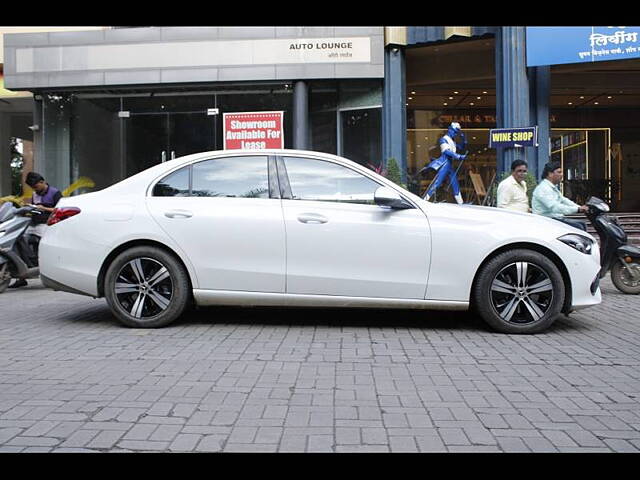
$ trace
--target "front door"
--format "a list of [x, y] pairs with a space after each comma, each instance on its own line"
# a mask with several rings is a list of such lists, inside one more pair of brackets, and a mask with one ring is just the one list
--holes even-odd
[[286, 231], [287, 257], [287, 293], [344, 296], [424, 299], [427, 281], [430, 256], [430, 233], [426, 217], [420, 209], [393, 210], [373, 204], [374, 191], [381, 185], [356, 171], [332, 162], [301, 157], [282, 157], [286, 172], [281, 173], [290, 189], [283, 196], [282, 202]]

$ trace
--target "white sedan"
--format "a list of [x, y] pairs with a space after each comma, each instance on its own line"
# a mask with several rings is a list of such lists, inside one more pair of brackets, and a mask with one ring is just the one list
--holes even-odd
[[105, 298], [116, 317], [128, 327], [164, 327], [178, 318], [188, 305], [262, 305], [328, 307], [408, 308], [464, 310], [472, 308], [495, 330], [508, 333], [534, 333], [546, 329], [560, 314], [602, 302], [598, 284], [599, 248], [591, 235], [550, 218], [487, 207], [427, 202], [372, 171], [347, 159], [317, 152], [289, 150], [248, 150], [199, 153], [164, 162], [100, 191], [61, 199], [39, 247], [41, 278], [46, 287]]

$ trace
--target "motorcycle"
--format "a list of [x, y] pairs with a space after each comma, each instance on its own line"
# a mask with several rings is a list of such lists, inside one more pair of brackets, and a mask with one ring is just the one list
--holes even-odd
[[31, 205], [17, 208], [10, 202], [5, 202], [0, 207], [0, 294], [6, 290], [12, 278], [19, 279], [37, 278], [39, 274], [38, 259], [38, 247], [40, 236], [25, 234], [32, 221], [33, 215], [41, 215], [46, 213]]
[[586, 203], [588, 209], [586, 215], [600, 237], [601, 267], [598, 278], [604, 278], [609, 270], [611, 274], [611, 279], [616, 288], [625, 294], [640, 294], [640, 248], [628, 244], [626, 232], [619, 224], [617, 219], [605, 214], [610, 210], [608, 204], [596, 197], [590, 197]]

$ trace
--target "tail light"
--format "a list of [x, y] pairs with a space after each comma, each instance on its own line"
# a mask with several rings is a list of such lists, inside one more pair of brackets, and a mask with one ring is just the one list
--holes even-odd
[[57, 223], [70, 217], [80, 213], [82, 211], [77, 207], [62, 207], [58, 208], [54, 208], [54, 210], [47, 221], [47, 225], [51, 226], [52, 225]]

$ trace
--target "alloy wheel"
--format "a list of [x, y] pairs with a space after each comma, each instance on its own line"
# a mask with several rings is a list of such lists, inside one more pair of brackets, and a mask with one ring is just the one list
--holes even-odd
[[157, 316], [169, 307], [173, 294], [174, 287], [170, 273], [166, 267], [157, 260], [146, 257], [140, 257], [130, 261], [123, 266], [118, 273], [114, 289], [115, 296], [120, 306], [136, 319], [145, 319]]
[[511, 263], [500, 270], [495, 276], [491, 284], [491, 302], [494, 309], [504, 322], [521, 325], [535, 322], [543, 318], [551, 306], [553, 299], [553, 285], [550, 277], [540, 266], [524, 261]]
[[627, 265], [628, 269], [623, 267], [620, 278], [623, 284], [629, 287], [635, 288], [640, 286], [640, 264], [636, 263], [632, 263]]

